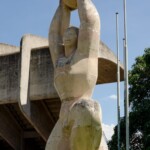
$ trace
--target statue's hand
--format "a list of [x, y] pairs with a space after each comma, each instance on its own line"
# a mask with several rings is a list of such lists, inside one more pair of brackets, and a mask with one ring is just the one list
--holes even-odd
[[69, 6], [65, 3], [65, 0], [60, 0], [59, 3], [59, 5], [63, 8], [68, 9], [66, 10], [71, 10]]
[[71, 10], [73, 10], [77, 8], [77, 0], [62, 0], [66, 6], [67, 5]]

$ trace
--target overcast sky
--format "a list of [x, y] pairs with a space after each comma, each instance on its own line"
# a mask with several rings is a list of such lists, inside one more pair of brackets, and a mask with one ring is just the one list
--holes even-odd
[[[58, 0], [0, 0], [1, 4], [0, 5], [0, 43], [7, 43], [13, 45], [19, 46], [21, 37], [25, 34], [29, 33], [45, 37], [47, 37], [48, 33], [49, 25], [56, 9], [58, 5]], [[135, 57], [144, 54], [144, 49], [150, 46], [150, 13], [149, 9], [150, 5], [150, 0], [127, 0], [127, 31], [128, 39], [129, 61], [129, 70], [134, 62]], [[115, 22], [116, 16], [115, 14], [118, 10], [119, 14], [119, 24], [120, 56], [121, 62], [123, 59], [122, 40], [124, 36], [123, 29], [123, 0], [93, 0], [100, 14], [101, 18], [101, 38], [114, 53], [116, 53], [116, 39]], [[117, 123], [116, 100], [116, 83], [112, 84], [108, 84], [100, 85], [96, 86], [95, 90], [93, 94], [93, 98], [99, 101], [101, 105], [103, 113], [103, 123], [106, 130], [108, 131], [108, 125], [112, 131], [112, 126]], [[79, 27], [79, 20], [76, 10], [72, 15], [71, 24]], [[121, 115], [123, 115], [123, 82], [121, 85]]]

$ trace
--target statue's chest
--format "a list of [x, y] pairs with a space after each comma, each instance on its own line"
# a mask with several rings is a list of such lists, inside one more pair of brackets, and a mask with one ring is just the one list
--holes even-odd
[[63, 63], [56, 67], [55, 70], [54, 77], [57, 78], [66, 78], [64, 77], [68, 78], [74, 76], [72, 77], [78, 76], [82, 74], [83, 76], [83, 74], [87, 75], [89, 69], [87, 60], [85, 59], [86, 60], [81, 60], [77, 62], [71, 61], [73, 62], [67, 63], [69, 64], [65, 63], [63, 65]]
[[57, 91], [62, 100], [63, 99], [71, 97], [79, 97], [88, 91], [88, 89], [92, 89], [95, 85], [97, 78], [97, 67], [91, 66], [92, 64], [90, 60], [91, 59], [83, 59], [79, 61], [78, 61], [75, 63], [71, 62], [70, 64], [55, 68], [54, 80], [54, 84]]

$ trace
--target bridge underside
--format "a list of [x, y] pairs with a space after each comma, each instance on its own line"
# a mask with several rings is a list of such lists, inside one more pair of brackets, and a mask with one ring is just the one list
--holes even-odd
[[[58, 119], [60, 107], [61, 103], [59, 98], [53, 85], [53, 72], [54, 72], [48, 47], [47, 39], [32, 35], [27, 35], [22, 38], [21, 42], [20, 47], [11, 46], [6, 44], [0, 44], [0, 149], [9, 150], [44, 150], [47, 139], [55, 124]], [[116, 57], [111, 51], [104, 43], [100, 42], [99, 58], [98, 77], [97, 84], [111, 83], [117, 81], [117, 77], [116, 72], [117, 72]], [[29, 64], [29, 91], [28, 95], [30, 100], [25, 103], [20, 102], [20, 87], [21, 69], [22, 65], [21, 62], [22, 58], [28, 58], [27, 52], [26, 54], [25, 51], [31, 53]], [[121, 74], [121, 80], [123, 80], [123, 67], [121, 64], [120, 68]], [[24, 74], [28, 73], [28, 68], [24, 67]], [[28, 59], [24, 59], [25, 60], [28, 64]]]

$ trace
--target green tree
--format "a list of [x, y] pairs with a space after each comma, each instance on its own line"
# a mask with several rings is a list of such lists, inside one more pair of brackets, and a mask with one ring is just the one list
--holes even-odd
[[[150, 107], [150, 48], [146, 48], [144, 53], [143, 56], [138, 57], [135, 59], [135, 63], [132, 67], [131, 71], [129, 71], [129, 90], [130, 110], [130, 149], [135, 150], [141, 149], [146, 150], [150, 150], [150, 113], [149, 115]], [[121, 149], [124, 150], [125, 146], [125, 118], [121, 118]], [[109, 142], [109, 146], [110, 150], [117, 150], [117, 127], [116, 125], [114, 134], [111, 141]]]

